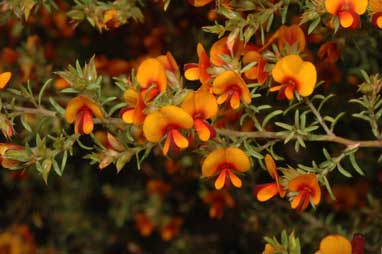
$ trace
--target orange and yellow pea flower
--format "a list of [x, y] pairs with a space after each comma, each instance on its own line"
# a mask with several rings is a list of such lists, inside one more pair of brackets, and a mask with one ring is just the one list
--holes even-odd
[[242, 182], [239, 177], [237, 177], [235, 173], [242, 173], [247, 171], [250, 169], [251, 165], [249, 158], [244, 151], [238, 148], [234, 147], [229, 147], [227, 148], [218, 148], [210, 153], [203, 162], [202, 167], [202, 175], [205, 177], [211, 177], [217, 175], [217, 178], [215, 182], [215, 188], [219, 190], [223, 188], [229, 180], [235, 187], [239, 188], [242, 186]]
[[238, 109], [240, 105], [241, 100], [246, 104], [251, 104], [251, 98], [249, 90], [245, 82], [235, 71], [227, 70], [220, 74], [216, 77], [213, 83], [212, 89], [214, 94], [218, 95], [217, 102], [219, 105], [229, 101], [229, 104], [232, 109]]
[[382, 0], [370, 0], [369, 3], [372, 14], [372, 24], [380, 29], [382, 29]]
[[253, 62], [256, 62], [256, 65], [245, 71], [244, 74], [245, 78], [251, 80], [257, 80], [259, 84], [263, 84], [266, 80], [268, 77], [268, 73], [264, 71], [266, 63], [266, 62], [259, 52], [257, 51], [249, 51], [243, 55], [243, 64], [246, 65]]
[[194, 122], [194, 127], [197, 133], [199, 138], [203, 141], [207, 141], [215, 136], [215, 131], [213, 127], [207, 122], [207, 119], [211, 119], [215, 117], [218, 111], [218, 106], [215, 97], [207, 91], [203, 90], [199, 90], [194, 92], [189, 93], [185, 99], [182, 104], [182, 108], [193, 118]]
[[319, 203], [321, 199], [321, 190], [316, 175], [311, 173], [307, 174], [301, 175], [294, 178], [289, 182], [288, 187], [289, 192], [295, 192], [295, 195], [291, 199], [291, 207], [296, 210], [301, 211], [305, 210], [310, 202], [311, 201], [315, 206]]
[[278, 98], [282, 99], [286, 98], [290, 100], [294, 99], [294, 92], [296, 91], [302, 96], [307, 96], [311, 95], [314, 89], [317, 79], [317, 72], [315, 67], [312, 63], [307, 61], [303, 61], [301, 57], [297, 55], [288, 55], [279, 60], [276, 64], [272, 70], [272, 76], [275, 81], [282, 84], [277, 86], [269, 88], [271, 92], [275, 91], [279, 91]]
[[213, 218], [220, 219], [223, 217], [224, 213], [224, 209], [225, 207], [229, 208], [233, 208], [235, 204], [234, 200], [230, 194], [228, 192], [224, 191], [212, 191], [203, 196], [203, 202], [210, 205], [209, 214], [210, 218]]
[[71, 124], [75, 121], [75, 134], [89, 134], [93, 131], [94, 125], [93, 119], [93, 115], [102, 121], [104, 120], [103, 114], [99, 106], [93, 101], [89, 98], [84, 96], [77, 96], [69, 101], [65, 111], [65, 118], [68, 123]]
[[352, 246], [349, 240], [348, 240], [344, 237], [340, 235], [329, 235], [327, 236], [321, 240], [320, 245], [320, 249], [315, 253], [318, 254], [352, 254]]
[[173, 105], [165, 106], [154, 112], [149, 114], [145, 119], [143, 125], [143, 129], [144, 135], [148, 141], [153, 142], [160, 142], [162, 138], [166, 136], [166, 140], [163, 149], [163, 154], [166, 156], [170, 148], [170, 147], [183, 149], [188, 147], [189, 143], [188, 139], [181, 134], [180, 130], [192, 128], [193, 124], [193, 118], [185, 111], [181, 108]]
[[3, 89], [8, 83], [11, 78], [12, 75], [11, 72], [4, 72], [0, 74], [0, 89]]
[[263, 202], [267, 201], [272, 198], [278, 194], [283, 198], [286, 194], [286, 190], [280, 185], [279, 181], [279, 177], [276, 166], [275, 162], [270, 154], [265, 155], [265, 164], [269, 174], [275, 181], [274, 183], [269, 183], [257, 185], [254, 190], [255, 195], [257, 199], [261, 202]]
[[305, 49], [306, 44], [305, 35], [302, 29], [297, 25], [288, 26], [282, 25], [278, 30], [278, 46], [281, 50], [288, 46], [290, 48], [296, 45], [299, 52], [303, 52]]
[[164, 55], [161, 55], [156, 58], [162, 64], [166, 71], [170, 72], [175, 74], [179, 69], [178, 65], [176, 61], [171, 53], [172, 52], [168, 52]]
[[146, 106], [143, 99], [142, 95], [137, 91], [135, 89], [129, 88], [131, 89], [127, 89], [124, 93], [124, 97], [125, 101], [129, 104], [129, 107], [123, 108], [120, 113], [123, 121], [126, 123], [131, 124], [142, 124], [146, 116], [144, 113], [144, 110]]
[[166, 71], [164, 67], [160, 61], [154, 58], [150, 58], [145, 60], [140, 64], [138, 68], [136, 77], [137, 81], [141, 88], [141, 92], [143, 97], [145, 101], [151, 101], [155, 97], [166, 89], [167, 85], [167, 80]]
[[186, 64], [185, 67], [185, 72], [184, 74], [186, 79], [191, 81], [200, 80], [203, 86], [209, 87], [210, 86], [211, 76], [207, 71], [211, 66], [210, 60], [202, 44], [198, 42], [197, 47], [197, 52], [199, 60], [198, 64]]
[[360, 25], [360, 16], [366, 11], [368, 4], [368, 0], [325, 0], [325, 6], [327, 11], [331, 14], [337, 16], [342, 27], [347, 28], [354, 28]]

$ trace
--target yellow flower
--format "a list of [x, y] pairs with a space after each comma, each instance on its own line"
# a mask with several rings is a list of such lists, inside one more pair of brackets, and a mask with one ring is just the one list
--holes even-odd
[[240, 173], [245, 172], [249, 170], [251, 165], [248, 156], [241, 149], [234, 147], [230, 147], [228, 148], [219, 148], [215, 150], [208, 155], [204, 161], [202, 165], [202, 175], [205, 177], [211, 177], [216, 175], [218, 176], [215, 182], [215, 188], [219, 190], [224, 187], [228, 179], [235, 187], [240, 188], [242, 185], [241, 179], [236, 176], [236, 172]]
[[235, 109], [239, 108], [241, 99], [245, 104], [251, 103], [251, 98], [249, 90], [246, 84], [242, 78], [235, 72], [230, 70], [227, 70], [217, 76], [214, 81], [212, 89], [214, 94], [219, 95], [216, 102], [220, 105], [228, 101], [231, 108]]
[[188, 147], [189, 143], [187, 139], [181, 134], [180, 130], [184, 129], [188, 129], [192, 128], [193, 124], [193, 120], [191, 116], [185, 111], [183, 109], [176, 106], [169, 105], [161, 108], [159, 110], [149, 114], [145, 119], [143, 125], [143, 129], [144, 135], [148, 141], [153, 142], [160, 142], [161, 139], [166, 136], [167, 137], [165, 143], [163, 147], [163, 154], [166, 156], [170, 148], [170, 147], [183, 149]]
[[303, 61], [300, 56], [296, 55], [288, 55], [279, 60], [274, 67], [272, 71], [272, 76], [275, 81], [282, 84], [271, 88], [270, 89], [271, 92], [275, 91], [279, 91], [278, 98], [282, 99], [286, 98], [290, 100], [294, 98], [294, 92], [296, 91], [302, 96], [309, 96], [313, 92], [317, 79], [317, 74], [315, 66], [311, 62]]
[[193, 118], [194, 122], [194, 126], [197, 133], [201, 141], [207, 141], [215, 135], [215, 131], [211, 125], [207, 121], [207, 119], [211, 119], [215, 117], [218, 111], [218, 107], [217, 105], [216, 98], [211, 94], [207, 91], [201, 90], [195, 92], [191, 92], [185, 99], [181, 107]]
[[103, 114], [99, 106], [93, 101], [89, 98], [84, 96], [78, 96], [70, 100], [66, 108], [65, 115], [66, 121], [70, 124], [75, 123], [75, 134], [89, 134], [93, 131], [94, 125], [93, 119], [93, 115], [102, 121], [104, 120]]

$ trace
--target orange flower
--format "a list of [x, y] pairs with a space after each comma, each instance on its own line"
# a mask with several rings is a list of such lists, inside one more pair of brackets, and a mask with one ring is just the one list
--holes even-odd
[[309, 96], [313, 92], [317, 79], [317, 74], [315, 66], [311, 62], [303, 61], [300, 56], [296, 55], [288, 55], [279, 60], [274, 67], [272, 71], [272, 76], [275, 81], [282, 84], [271, 88], [270, 89], [271, 92], [275, 91], [279, 91], [278, 97], [282, 99], [286, 98], [290, 100], [294, 98], [294, 93], [296, 90], [302, 96]]
[[377, 27], [381, 29], [382, 29], [382, 0], [370, 0], [369, 3], [372, 14], [372, 24]]
[[147, 217], [146, 215], [142, 213], [138, 213], [135, 217], [136, 227], [139, 232], [142, 236], [147, 237], [151, 235], [154, 229], [154, 225], [152, 223]]
[[264, 70], [266, 63], [264, 59], [258, 51], [249, 51], [244, 55], [243, 60], [243, 64], [246, 65], [252, 62], [256, 62], [256, 65], [252, 67], [248, 70], [244, 72], [244, 76], [248, 79], [253, 80], [257, 80], [259, 84], [263, 84], [266, 80], [268, 76], [268, 73]]
[[171, 72], [175, 74], [179, 69], [178, 65], [177, 65], [176, 61], [171, 53], [172, 52], [168, 52], [164, 55], [161, 55], [156, 58], [162, 64], [166, 71], [167, 71]]
[[187, 148], [189, 144], [188, 140], [181, 134], [180, 129], [188, 129], [192, 128], [193, 124], [193, 120], [191, 116], [185, 111], [181, 108], [172, 105], [168, 105], [161, 108], [159, 110], [149, 114], [145, 119], [143, 125], [143, 129], [144, 135], [148, 141], [153, 142], [158, 142], [165, 136], [167, 136], [163, 149], [163, 154], [167, 156], [170, 146], [175, 146], [180, 149]]
[[211, 67], [210, 59], [209, 58], [202, 44], [198, 43], [197, 48], [197, 52], [199, 60], [199, 64], [186, 64], [185, 67], [185, 72], [184, 74], [186, 79], [191, 81], [198, 80], [202, 83], [202, 85], [209, 87], [210, 86], [211, 76], [207, 71], [207, 69]]
[[368, 0], [325, 0], [325, 6], [327, 11], [331, 14], [337, 16], [342, 27], [347, 28], [353, 28], [357, 27], [360, 23], [360, 19], [359, 15], [362, 15], [366, 11], [368, 4]]
[[167, 224], [162, 227], [160, 231], [162, 239], [166, 241], [169, 241], [179, 234], [179, 232], [180, 228], [183, 223], [183, 219], [177, 217], [172, 219]]
[[303, 30], [297, 25], [293, 25], [289, 27], [284, 25], [278, 29], [278, 45], [279, 49], [283, 49], [287, 46], [290, 48], [296, 45], [299, 52], [303, 52], [305, 49], [306, 42], [305, 40], [305, 36]]
[[77, 96], [69, 101], [65, 111], [65, 115], [66, 121], [70, 124], [75, 123], [75, 134], [89, 134], [93, 131], [94, 125], [92, 116], [94, 115], [103, 122], [103, 114], [101, 110], [97, 104], [93, 101], [87, 97], [83, 96]]
[[193, 5], [195, 7], [202, 7], [212, 2], [214, 0], [188, 0], [189, 4]]
[[131, 124], [142, 124], [145, 118], [144, 110], [146, 106], [143, 99], [141, 94], [134, 89], [127, 89], [124, 93], [124, 97], [126, 102], [131, 106], [129, 107], [123, 108], [120, 113], [123, 121], [126, 123]]
[[149, 58], [142, 62], [138, 68], [136, 79], [141, 87], [141, 91], [143, 98], [147, 101], [151, 100], [166, 89], [167, 85], [167, 80], [166, 73], [165, 69], [160, 61], [154, 58]]
[[230, 208], [234, 207], [234, 200], [231, 195], [227, 192], [223, 191], [214, 191], [206, 194], [203, 198], [204, 203], [209, 204], [210, 204], [209, 215], [212, 218], [220, 219], [223, 217], [224, 213], [224, 209], [225, 207]]
[[302, 211], [306, 209], [310, 201], [315, 205], [319, 204], [321, 197], [321, 191], [316, 175], [311, 173], [302, 175], [296, 177], [291, 180], [288, 185], [288, 190], [297, 194], [292, 196], [291, 201], [291, 207], [299, 211]]
[[11, 72], [3, 72], [5, 73], [1, 73], [0, 76], [0, 89], [3, 89], [7, 84], [11, 78], [12, 75]]
[[235, 72], [230, 70], [227, 70], [217, 76], [214, 80], [212, 90], [216, 95], [220, 95], [217, 100], [218, 105], [225, 103], [226, 101], [230, 101], [230, 107], [234, 109], [239, 108], [241, 99], [246, 104], [251, 103], [251, 98], [249, 90], [246, 84], [242, 78]]
[[241, 42], [239, 38], [234, 38], [234, 40], [233, 41], [229, 41], [227, 36], [220, 39], [213, 44], [210, 50], [210, 62], [216, 66], [222, 66], [226, 64], [222, 57], [223, 56], [235, 57], [237, 55], [241, 54], [244, 49], [244, 45], [242, 41]]
[[325, 42], [325, 43], [321, 45], [317, 53], [318, 57], [324, 61], [326, 62], [333, 63], [337, 62], [340, 57], [340, 53], [337, 44], [334, 42]]
[[202, 175], [205, 177], [211, 177], [217, 175], [218, 176], [215, 182], [215, 188], [219, 190], [224, 187], [228, 178], [233, 185], [239, 189], [242, 185], [242, 181], [238, 178], [234, 172], [238, 172], [239, 173], [248, 171], [250, 168], [250, 161], [247, 155], [241, 149], [234, 147], [227, 148], [219, 148], [215, 150], [208, 155], [204, 161], [202, 165]]
[[207, 91], [203, 90], [198, 91], [189, 93], [183, 102], [182, 107], [194, 120], [194, 127], [201, 141], [207, 141], [215, 136], [215, 131], [211, 125], [207, 121], [207, 119], [211, 119], [215, 117], [218, 111], [218, 106], [215, 97]]
[[61, 90], [69, 87], [70, 85], [66, 80], [62, 78], [59, 78], [54, 81], [54, 86], [57, 90]]
[[263, 254], [273, 254], [277, 251], [275, 249], [271, 244], [267, 243], [265, 246], [265, 248], [263, 252]]
[[320, 249], [315, 253], [318, 254], [352, 254], [352, 247], [350, 241], [340, 235], [329, 235], [327, 236], [321, 240], [320, 245]]
[[255, 187], [254, 192], [256, 196], [257, 199], [261, 202], [267, 201], [268, 200], [272, 198], [278, 194], [281, 196], [279, 197], [284, 197], [286, 193], [285, 189], [279, 184], [279, 175], [278, 175], [276, 166], [275, 162], [270, 154], [265, 155], [265, 164], [269, 174], [275, 181], [274, 183], [269, 183], [258, 185]]

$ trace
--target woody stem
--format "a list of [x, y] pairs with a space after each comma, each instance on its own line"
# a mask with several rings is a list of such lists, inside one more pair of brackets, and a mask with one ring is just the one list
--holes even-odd
[[311, 110], [312, 112], [316, 117], [318, 121], [322, 127], [325, 131], [327, 135], [331, 136], [335, 136], [335, 135], [329, 128], [326, 124], [324, 120], [319, 112], [312, 103], [307, 96], [306, 98], [305, 96], [304, 100], [307, 105]]

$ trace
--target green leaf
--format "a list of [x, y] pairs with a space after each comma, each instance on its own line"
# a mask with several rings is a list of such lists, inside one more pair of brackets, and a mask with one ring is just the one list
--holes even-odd
[[54, 108], [57, 113], [60, 113], [58, 114], [62, 117], [64, 117], [65, 113], [65, 110], [51, 97], [49, 97], [49, 101], [50, 103]]
[[32, 132], [32, 130], [30, 126], [27, 122], [25, 118], [25, 115], [22, 115], [20, 118], [21, 123], [24, 128], [25, 129], [29, 132]]
[[43, 85], [40, 90], [38, 97], [38, 104], [41, 105], [41, 101], [44, 93], [49, 84], [51, 83], [52, 79], [48, 79]]
[[346, 170], [345, 170], [338, 162], [337, 167], [340, 173], [346, 177], [350, 178], [352, 177], [351, 173]]
[[351, 163], [353, 167], [357, 173], [363, 176], [365, 175], [364, 171], [360, 168], [356, 160], [354, 153], [352, 154], [350, 154], [349, 157]]
[[320, 17], [316, 18], [309, 26], [308, 31], [308, 35], [312, 33], [318, 25], [320, 23], [321, 19]]

